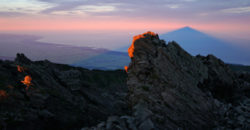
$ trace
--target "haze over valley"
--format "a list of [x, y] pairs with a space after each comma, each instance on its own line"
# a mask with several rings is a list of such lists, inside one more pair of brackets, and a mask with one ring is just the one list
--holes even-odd
[[[0, 34], [1, 41], [0, 42], [1, 47], [0, 50], [0, 58], [5, 59], [14, 59], [16, 53], [24, 53], [33, 60], [42, 60], [46, 59], [54, 62], [79, 66], [91, 69], [121, 69], [130, 62], [128, 55], [126, 54], [132, 40], [131, 36], [135, 33], [127, 33], [124, 31], [119, 32], [115, 31], [86, 32], [82, 31], [75, 31], [63, 32], [53, 31], [49, 32], [43, 31], [38, 32], [29, 32], [23, 33], [19, 32], [5, 33]], [[205, 55], [212, 54], [231, 64], [235, 64], [250, 65], [250, 47], [239, 40], [231, 41], [222, 38], [218, 38], [190, 27], [184, 27], [179, 29], [160, 34], [160, 37], [166, 41], [175, 41], [181, 45], [181, 47], [193, 55]]]

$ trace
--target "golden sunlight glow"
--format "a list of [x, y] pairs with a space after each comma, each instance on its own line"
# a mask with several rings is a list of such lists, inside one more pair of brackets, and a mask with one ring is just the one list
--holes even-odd
[[128, 49], [128, 54], [131, 59], [134, 55], [133, 56], [134, 51], [134, 39], [131, 45]]
[[134, 51], [134, 45], [135, 41], [139, 40], [137, 39], [145, 38], [145, 35], [149, 35], [156, 36], [157, 34], [153, 32], [149, 31], [147, 32], [133, 37], [133, 41], [131, 45], [128, 49], [128, 54], [130, 58], [133, 58], [134, 54], [133, 55]]
[[29, 76], [25, 76], [24, 80], [20, 82], [24, 83], [23, 84], [27, 86], [26, 89], [27, 91], [28, 89], [32, 84], [31, 81], [32, 80], [31, 76], [27, 75]]
[[128, 66], [124, 66], [125, 71], [128, 72]]

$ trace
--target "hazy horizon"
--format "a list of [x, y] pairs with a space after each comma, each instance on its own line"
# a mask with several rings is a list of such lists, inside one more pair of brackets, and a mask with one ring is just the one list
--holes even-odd
[[[15, 31], [11, 30], [13, 31], [0, 31], [0, 34], [7, 34], [28, 35], [41, 37], [36, 40], [41, 42], [59, 44], [77, 46], [84, 47], [103, 48], [113, 50], [115, 50], [121, 47], [123, 47], [131, 44], [133, 37], [133, 36], [152, 30], [137, 30], [133, 31], [125, 30], [103, 30], [99, 31], [87, 30], [69, 30], [65, 31], [55, 30], [42, 30], [30, 31], [32, 30], [26, 31]], [[236, 36], [227, 35], [220, 33], [216, 33], [207, 31], [197, 30], [202, 32], [225, 41], [228, 41], [228, 43], [235, 44], [240, 47], [246, 47], [250, 49], [250, 40], [241, 38]], [[152, 31], [158, 33], [159, 35], [164, 34], [183, 28], [182, 26], [181, 28], [171, 29], [163, 31], [160, 30]], [[187, 26], [192, 28], [194, 28], [190, 26]]]

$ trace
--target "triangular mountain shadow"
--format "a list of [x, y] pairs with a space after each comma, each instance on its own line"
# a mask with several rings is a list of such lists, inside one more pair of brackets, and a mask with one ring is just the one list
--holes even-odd
[[[165, 40], [167, 42], [171, 41], [175, 41], [185, 50], [194, 56], [199, 54], [204, 55], [212, 54], [219, 58], [228, 63], [242, 64], [246, 64], [250, 65], [250, 51], [245, 49], [235, 45], [238, 45], [236, 44], [228, 43], [228, 42], [221, 39], [216, 38], [207, 34], [197, 30], [190, 27], [185, 27], [177, 30], [159, 35], [161, 39]], [[117, 49], [117, 51], [127, 52], [129, 45], [121, 48]]]
[[249, 51], [248, 51], [235, 45], [238, 45], [236, 44], [229, 43], [225, 41], [214, 37], [194, 29], [189, 27], [185, 27], [171, 32], [160, 35], [160, 39], [161, 38], [167, 41], [176, 41], [180, 46], [193, 55], [199, 55], [197, 54], [205, 55], [212, 54], [220, 58], [226, 62], [230, 63], [249, 64], [250, 64], [250, 55]]

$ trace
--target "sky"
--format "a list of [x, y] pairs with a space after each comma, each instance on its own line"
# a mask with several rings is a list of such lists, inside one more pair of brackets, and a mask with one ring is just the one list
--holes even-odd
[[235, 36], [236, 38], [250, 40], [250, 0], [0, 0], [0, 31], [51, 31], [85, 30], [88, 31], [108, 31], [113, 30], [123, 32], [142, 32], [150, 30], [161, 33], [187, 26], [210, 33], [217, 34], [223, 36]]

